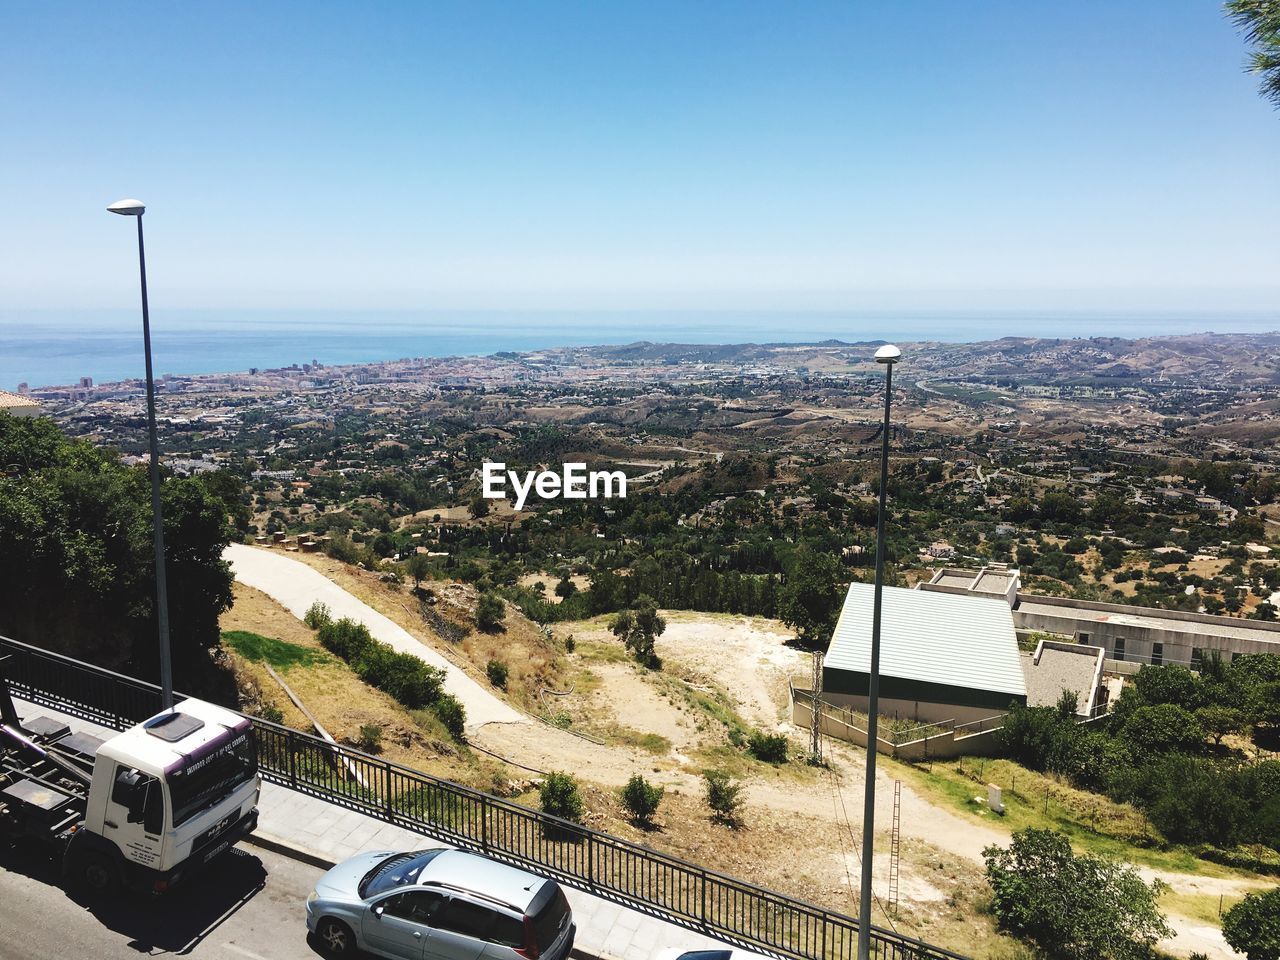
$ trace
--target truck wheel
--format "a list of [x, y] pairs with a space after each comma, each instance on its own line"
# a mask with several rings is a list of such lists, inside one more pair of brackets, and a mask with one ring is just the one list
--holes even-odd
[[321, 920], [317, 928], [317, 933], [322, 951], [328, 956], [341, 957], [355, 956], [356, 950], [355, 938], [351, 929], [344, 923], [333, 918], [326, 917]]
[[78, 878], [85, 888], [92, 893], [100, 895], [108, 893], [117, 887], [117, 877], [114, 865], [105, 857], [98, 854], [90, 853], [83, 856], [78, 873]]

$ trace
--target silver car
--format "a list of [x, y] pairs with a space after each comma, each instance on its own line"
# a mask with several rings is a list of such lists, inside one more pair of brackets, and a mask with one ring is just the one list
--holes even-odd
[[573, 945], [576, 929], [566, 897], [556, 882], [481, 856], [454, 849], [434, 849], [404, 853], [385, 851], [360, 854], [334, 867], [321, 878], [306, 904], [306, 925], [326, 955], [351, 957], [362, 950], [396, 960], [566, 960]]

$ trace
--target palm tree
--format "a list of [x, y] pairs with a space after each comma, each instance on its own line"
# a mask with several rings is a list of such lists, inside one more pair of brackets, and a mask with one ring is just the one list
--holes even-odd
[[1280, 110], [1280, 0], [1226, 0], [1227, 13], [1236, 25], [1244, 31], [1246, 41], [1253, 47], [1249, 57], [1249, 69], [1260, 75], [1260, 93]]

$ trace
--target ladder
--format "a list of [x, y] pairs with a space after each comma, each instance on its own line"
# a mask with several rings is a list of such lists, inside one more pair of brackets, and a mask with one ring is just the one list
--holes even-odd
[[895, 780], [890, 857], [889, 886], [888, 898], [890, 912], [896, 918], [898, 909], [899, 893], [900, 855], [901, 787], [901, 780]]

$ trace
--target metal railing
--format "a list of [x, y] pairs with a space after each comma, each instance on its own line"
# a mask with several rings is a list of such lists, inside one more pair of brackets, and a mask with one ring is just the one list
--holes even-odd
[[[264, 779], [411, 830], [562, 880], [569, 886], [734, 944], [798, 960], [851, 960], [856, 956], [857, 920], [825, 908], [781, 894], [628, 841], [292, 729], [251, 717], [257, 738], [260, 771]], [[4, 668], [11, 688], [18, 696], [119, 730], [157, 713], [161, 701], [157, 686], [0, 636], [0, 655], [10, 654]], [[880, 927], [872, 927], [871, 954], [877, 960], [966, 960], [960, 955]], [[350, 778], [350, 770], [358, 771], [365, 785]]]

